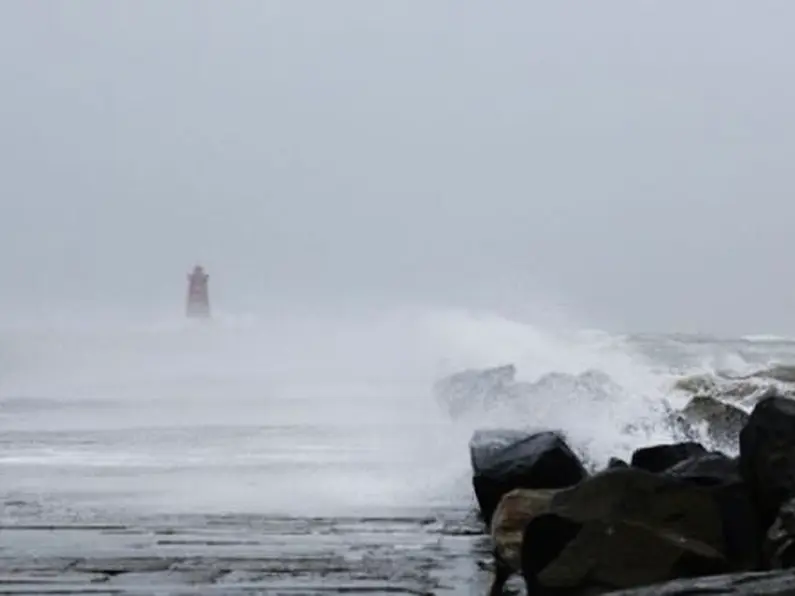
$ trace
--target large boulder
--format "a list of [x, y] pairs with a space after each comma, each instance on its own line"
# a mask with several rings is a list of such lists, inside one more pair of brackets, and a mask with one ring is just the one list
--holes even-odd
[[501, 399], [510, 399], [513, 394], [512, 390], [515, 383], [516, 367], [512, 364], [482, 369], [470, 369], [453, 374], [441, 379], [434, 384], [433, 389], [436, 399], [443, 404], [452, 416], [458, 416], [478, 405], [485, 406]]
[[518, 572], [521, 568], [521, 551], [522, 539], [525, 526], [534, 518], [547, 512], [553, 496], [562, 489], [514, 489], [503, 496], [492, 517], [490, 531], [498, 564], [504, 564], [509, 572]]
[[554, 495], [546, 513], [536, 516], [526, 525], [523, 537], [521, 567], [530, 594], [541, 590], [574, 590], [578, 593], [602, 593], [685, 577], [691, 577], [758, 568], [761, 537], [748, 494], [741, 483], [725, 483], [707, 486], [635, 468], [618, 468], [604, 471]]
[[469, 442], [470, 460], [473, 471], [485, 468], [492, 462], [499, 452], [512, 445], [530, 438], [540, 432], [517, 429], [507, 429], [496, 428], [492, 429], [479, 429], [475, 430]]
[[795, 496], [795, 401], [784, 397], [774, 396], [763, 399], [755, 406], [747, 423], [740, 434], [740, 471], [752, 494], [759, 512], [761, 522], [766, 529], [773, 523], [780, 508], [784, 503]]
[[[503, 435], [502, 440], [495, 444], [483, 440], [484, 434], [475, 434], [470, 444], [470, 451], [473, 468], [473, 487], [483, 519], [488, 525], [503, 495], [516, 488], [537, 489], [564, 488], [574, 485], [586, 477], [587, 472], [581, 461], [568, 445], [561, 434], [550, 430], [523, 436], [515, 435], [512, 440]], [[495, 431], [491, 431], [495, 439], [499, 436]]]
[[703, 485], [713, 485], [737, 483], [742, 482], [739, 467], [739, 458], [733, 458], [719, 452], [709, 452], [688, 458], [663, 471], [662, 474], [682, 480]]
[[697, 395], [691, 399], [682, 411], [683, 416], [693, 425], [706, 425], [707, 436], [710, 440], [720, 445], [732, 446], [736, 445], [741, 431], [750, 417], [748, 413], [737, 407], [706, 395]]
[[661, 472], [689, 458], [707, 453], [707, 450], [700, 444], [696, 442], [684, 442], [680, 443], [654, 445], [638, 449], [631, 455], [630, 466], [651, 472]]

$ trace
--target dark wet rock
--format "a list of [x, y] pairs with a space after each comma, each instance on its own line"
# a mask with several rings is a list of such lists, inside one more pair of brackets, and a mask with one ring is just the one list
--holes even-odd
[[662, 472], [665, 476], [670, 476], [678, 479], [707, 485], [737, 483], [742, 482], [739, 466], [739, 458], [733, 458], [719, 452], [709, 452], [700, 455], [696, 455], [680, 462]]
[[469, 442], [470, 459], [473, 470], [478, 470], [489, 466], [497, 454], [509, 446], [530, 438], [539, 432], [514, 429], [477, 429], [473, 434]]
[[562, 553], [578, 536], [582, 530], [584, 524], [552, 513], [546, 513], [536, 517], [525, 526], [521, 551], [521, 572], [525, 582], [526, 590], [529, 595], [549, 593], [549, 588], [584, 588], [578, 584], [560, 586], [552, 584], [542, 583], [542, 574], [547, 567], [555, 562]]
[[546, 431], [521, 438], [496, 448], [481, 444], [470, 443], [471, 459], [473, 463], [473, 487], [483, 518], [489, 525], [494, 511], [503, 495], [516, 488], [563, 488], [572, 486], [587, 476], [587, 471], [577, 456], [558, 432]]
[[740, 434], [740, 471], [754, 497], [762, 524], [767, 528], [772, 524], [781, 506], [788, 500], [795, 497], [795, 401], [779, 396], [764, 399], [755, 406], [747, 424]]
[[470, 369], [453, 374], [441, 379], [434, 384], [433, 390], [436, 397], [447, 409], [451, 415], [457, 416], [478, 405], [486, 405], [492, 402], [510, 398], [515, 381], [516, 371], [515, 365], [509, 364], [496, 367], [481, 369]]
[[607, 467], [608, 469], [621, 468], [625, 468], [629, 467], [629, 464], [620, 458], [615, 457], [611, 457], [608, 462]]
[[610, 596], [696, 596], [700, 595], [719, 596], [792, 596], [795, 592], [795, 570], [752, 572], [718, 575], [688, 579], [682, 579], [635, 589], [610, 592]]
[[685, 418], [692, 424], [706, 424], [707, 436], [716, 443], [726, 445], [735, 445], [739, 439], [740, 432], [748, 421], [750, 415], [742, 409], [709, 396], [699, 396], [692, 398], [682, 411]]
[[791, 499], [781, 507], [773, 524], [768, 530], [764, 547], [765, 566], [770, 569], [786, 569], [795, 568], [795, 499]]
[[699, 443], [690, 441], [678, 443], [657, 445], [641, 448], [635, 451], [632, 455], [630, 463], [632, 467], [637, 468], [651, 472], [661, 472], [681, 462], [694, 456], [706, 454], [707, 450]]
[[553, 496], [547, 513], [539, 515], [526, 525], [522, 545], [522, 571], [530, 593], [538, 589], [593, 591], [600, 593], [679, 578], [752, 569], [758, 565], [761, 537], [747, 492], [741, 483], [705, 486], [635, 468], [607, 470]]

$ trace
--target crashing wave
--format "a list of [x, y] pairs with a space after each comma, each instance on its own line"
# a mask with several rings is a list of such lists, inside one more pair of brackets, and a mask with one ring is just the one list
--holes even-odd
[[744, 375], [734, 374], [728, 371], [718, 371], [713, 374], [704, 373], [682, 377], [675, 382], [673, 386], [674, 391], [691, 396], [708, 396], [746, 408], [752, 407], [761, 399], [774, 393], [791, 397], [795, 396], [795, 365], [775, 365]]
[[445, 377], [434, 383], [434, 394], [450, 415], [456, 417], [474, 409], [487, 410], [508, 404], [520, 405], [529, 403], [534, 396], [564, 396], [569, 399], [581, 397], [588, 400], [597, 401], [605, 400], [621, 391], [620, 386], [608, 375], [601, 371], [589, 369], [577, 375], [559, 372], [549, 372], [533, 382], [516, 381], [517, 368], [513, 363], [495, 367], [480, 369], [468, 369]]
[[687, 400], [681, 403], [663, 396], [630, 395], [610, 375], [598, 370], [587, 370], [578, 374], [550, 372], [531, 382], [517, 380], [517, 367], [511, 363], [495, 367], [465, 370], [440, 379], [434, 386], [434, 394], [440, 404], [455, 420], [471, 413], [480, 418], [483, 414], [500, 410], [509, 412], [508, 420], [512, 429], [525, 429], [524, 421], [534, 425], [542, 421], [552, 428], [566, 433], [579, 453], [586, 457], [595, 438], [591, 429], [597, 427], [606, 433], [612, 433], [617, 442], [629, 445], [651, 440], [698, 441], [713, 448], [720, 448], [731, 452], [747, 419], [749, 406], [745, 402], [754, 403], [763, 396], [783, 393], [778, 384], [771, 384], [770, 378], [786, 378], [791, 371], [778, 367], [741, 377], [728, 377], [724, 375], [695, 375], [681, 378], [674, 385], [674, 392], [687, 395]]

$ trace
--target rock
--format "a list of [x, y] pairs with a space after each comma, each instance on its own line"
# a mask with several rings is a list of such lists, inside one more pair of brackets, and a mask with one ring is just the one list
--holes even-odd
[[491, 522], [491, 535], [497, 562], [497, 566], [504, 565], [503, 573], [495, 575], [495, 585], [492, 589], [493, 593], [499, 594], [502, 586], [508, 578], [511, 573], [521, 571], [521, 545], [524, 528], [531, 520], [547, 511], [552, 498], [560, 489], [514, 489], [503, 496], [493, 515]]
[[[546, 594], [551, 593], [550, 586], [541, 584], [541, 573], [558, 558], [568, 545], [574, 541], [582, 530], [583, 524], [552, 513], [544, 513], [534, 518], [526, 525], [522, 540], [521, 551], [521, 564], [520, 569], [525, 583], [527, 595]], [[553, 586], [553, 589], [559, 590], [562, 586]], [[570, 585], [563, 585], [563, 589], [572, 587]], [[577, 593], [585, 593], [579, 589]], [[491, 596], [496, 596], [493, 590]], [[576, 589], [584, 586], [575, 586]]]
[[630, 464], [632, 467], [642, 469], [651, 472], [661, 472], [671, 467], [680, 462], [697, 455], [702, 455], [708, 452], [701, 444], [694, 442], [681, 442], [683, 443], [663, 444], [642, 448], [635, 451], [632, 455]]
[[469, 443], [470, 459], [473, 470], [478, 470], [488, 466], [498, 452], [512, 445], [534, 436], [539, 431], [530, 431], [514, 429], [478, 429], [473, 434]]
[[537, 593], [538, 589], [606, 592], [680, 578], [752, 569], [758, 565], [761, 537], [747, 491], [741, 483], [705, 486], [636, 468], [619, 469], [604, 471], [554, 495], [546, 513], [536, 516], [526, 525], [523, 537], [521, 566], [529, 594]]
[[777, 396], [763, 399], [755, 406], [746, 425], [740, 434], [740, 471], [752, 494], [759, 512], [761, 522], [765, 528], [769, 528], [785, 501], [795, 497], [795, 401]]
[[795, 570], [780, 571], [752, 572], [719, 575], [689, 579], [680, 579], [665, 583], [634, 589], [610, 592], [610, 596], [696, 596], [700, 595], [719, 596], [792, 596], [795, 592]]
[[515, 382], [516, 368], [513, 364], [483, 369], [472, 369], [459, 372], [444, 378], [435, 383], [433, 389], [437, 400], [444, 404], [452, 416], [457, 416], [477, 405], [485, 405], [492, 401], [502, 398], [509, 398], [512, 394], [512, 387]]
[[718, 400], [713, 397], [697, 395], [683, 408], [682, 413], [691, 424], [706, 424], [708, 437], [715, 443], [734, 446], [739, 439], [740, 432], [747, 422], [750, 416], [743, 410], [737, 407]]
[[678, 479], [699, 484], [708, 485], [737, 483], [742, 482], [739, 467], [739, 458], [732, 458], [720, 452], [709, 452], [701, 455], [696, 455], [680, 462], [662, 472], [665, 476], [670, 476]]
[[473, 484], [475, 493], [483, 519], [488, 525], [501, 498], [508, 492], [517, 488], [537, 489], [564, 488], [574, 485], [587, 476], [585, 467], [560, 434], [555, 432], [547, 431], [533, 434], [495, 448], [483, 445], [479, 447], [471, 441], [470, 445], [471, 459], [473, 463]]
[[786, 569], [795, 568], [795, 499], [790, 499], [780, 509], [774, 522], [767, 532], [764, 554], [767, 568], [772, 569]]
[[621, 468], [625, 468], [630, 467], [628, 463], [621, 459], [616, 457], [611, 457], [608, 462], [607, 467], [608, 469]]

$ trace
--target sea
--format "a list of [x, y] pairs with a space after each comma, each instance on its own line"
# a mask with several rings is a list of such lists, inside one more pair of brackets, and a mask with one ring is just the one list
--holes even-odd
[[[490, 580], [489, 541], [475, 515], [468, 444], [474, 430], [489, 428], [559, 429], [592, 469], [599, 469], [613, 456], [628, 458], [634, 448], [678, 439], [662, 420], [667, 409], [682, 407], [690, 397], [676, 382], [699, 376], [719, 385], [747, 375], [758, 384], [735, 402], [750, 411], [755, 391], [783, 381], [752, 374], [795, 362], [795, 340], [775, 336], [719, 337], [691, 334], [616, 334], [519, 321], [497, 314], [453, 309], [330, 318], [217, 314], [210, 320], [116, 318], [5, 322], [0, 327], [0, 594], [485, 594]], [[433, 392], [434, 381], [459, 370], [513, 364], [527, 391], [518, 402], [485, 404], [475, 399], [466, 411], [453, 416]]]

